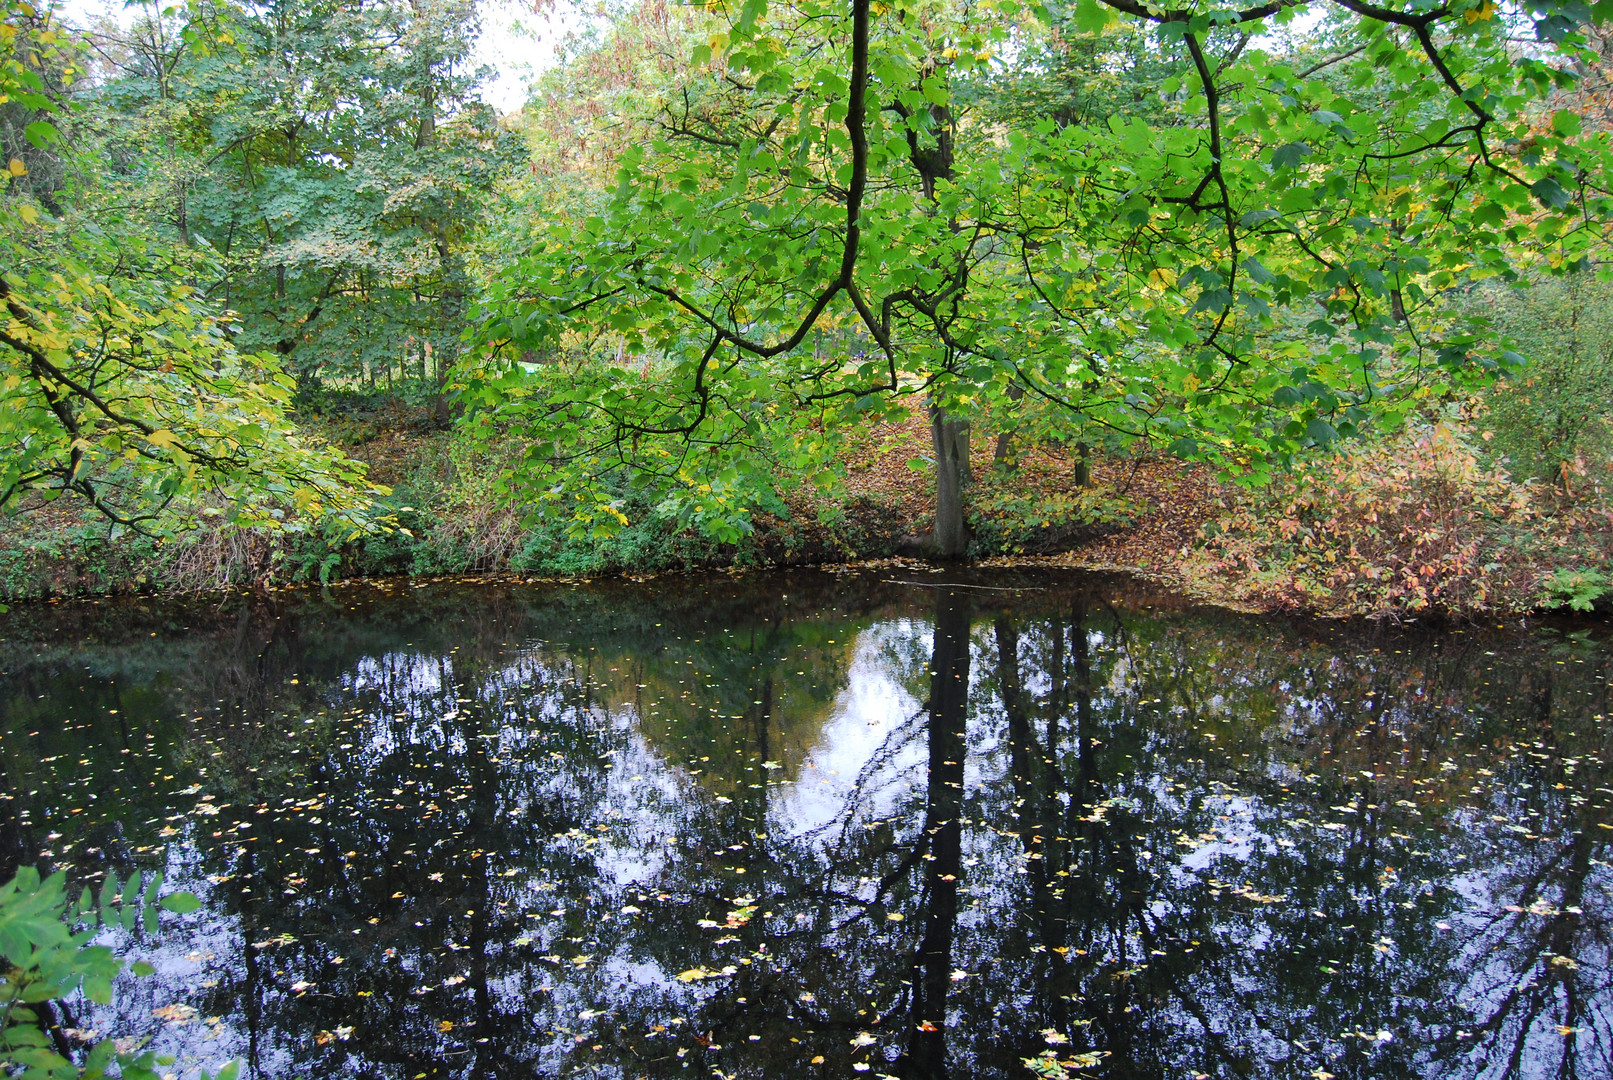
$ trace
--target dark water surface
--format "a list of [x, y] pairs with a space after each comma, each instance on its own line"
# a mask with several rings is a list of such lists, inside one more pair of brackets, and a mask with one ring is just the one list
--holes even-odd
[[800, 574], [587, 587], [404, 583], [188, 606], [111, 604], [15, 609], [0, 621], [0, 876], [27, 860], [92, 882], [103, 871], [161, 870], [206, 906], [118, 946], [159, 973], [120, 984], [116, 1006], [79, 1015], [81, 1026], [151, 1038], [186, 1064], [242, 1057], [259, 1077], [1059, 1077], [1464, 1078], [1613, 1076], [1611, 643], [1604, 631], [1567, 626], [1454, 631], [1328, 626], [1201, 611], [1102, 577], [980, 576], [951, 589], [919, 571], [867, 576]]

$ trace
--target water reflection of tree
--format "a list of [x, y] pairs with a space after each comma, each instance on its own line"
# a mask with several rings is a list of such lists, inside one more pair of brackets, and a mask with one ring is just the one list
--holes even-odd
[[912, 967], [907, 1043], [897, 1063], [898, 1074], [918, 1080], [939, 1080], [947, 1075], [946, 1034], [958, 905], [958, 880], [961, 873], [967, 710], [970, 682], [970, 606], [963, 590], [940, 588], [936, 592], [928, 717], [927, 780], [921, 850], [921, 882], [918, 899], [924, 925]]
[[[589, 1065], [651, 1075], [786, 1075], [819, 1053], [836, 1075], [856, 1061], [909, 1075], [1025, 1075], [1020, 1057], [1103, 1050], [1102, 1075], [1429, 1076], [1607, 1075], [1606, 739], [1607, 692], [1595, 648], [1489, 660], [1480, 634], [1414, 653], [1409, 639], [1356, 641], [1230, 625], [1225, 617], [1161, 617], [1090, 591], [1002, 594], [932, 589], [894, 609], [804, 604], [785, 618], [738, 603], [676, 617], [640, 602], [590, 608], [494, 591], [399, 623], [384, 607], [342, 614], [346, 642], [257, 624], [219, 629], [151, 715], [205, 767], [227, 810], [190, 827], [196, 872], [219, 876], [209, 916], [230, 941], [192, 1001], [231, 1020], [262, 1075], [558, 1074]], [[847, 630], [891, 614], [895, 653], [928, 658], [929, 707], [891, 731], [831, 823], [796, 834], [758, 766], [778, 754], [794, 671], [833, 688]], [[646, 740], [611, 665], [640, 654], [701, 672], [704, 701]], [[6, 747], [12, 791], [50, 788], [51, 772]], [[709, 746], [721, 785], [690, 782], [683, 746]], [[102, 719], [88, 761], [115, 761], [119, 737]], [[167, 812], [144, 794], [119, 812], [132, 826]], [[15, 717], [48, 683], [31, 675], [6, 704]], [[48, 803], [64, 815], [76, 788], [56, 786]], [[672, 976], [695, 967], [716, 977], [680, 983]], [[315, 1040], [353, 1024], [353, 1042]], [[725, 925], [747, 895], [757, 910]], [[989, 615], [971, 628], [968, 596]]]

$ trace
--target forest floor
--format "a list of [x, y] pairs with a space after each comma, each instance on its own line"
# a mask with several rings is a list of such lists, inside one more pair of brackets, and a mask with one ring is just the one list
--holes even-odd
[[[1100, 454], [1091, 457], [1087, 503], [1107, 503], [1117, 515], [1115, 520], [1097, 523], [1057, 517], [1026, 521], [1015, 539], [996, 545], [1018, 549], [979, 554], [978, 562], [989, 565], [1041, 565], [1121, 571], [1183, 589], [1189, 584], [1180, 572], [1181, 557], [1200, 545], [1202, 525], [1228, 508], [1239, 494], [1235, 486], [1217, 481], [1212, 469], [1162, 454], [1115, 458]], [[810, 521], [818, 507], [809, 499], [794, 507], [801, 523], [791, 555], [778, 550], [774, 563], [847, 562], [895, 548], [930, 529], [933, 516], [934, 477], [909, 467], [910, 460], [931, 455], [929, 426], [918, 416], [905, 423], [875, 425], [846, 445], [845, 515], [836, 524], [820, 527]], [[995, 436], [990, 434], [971, 438], [972, 495], [1015, 496], [1027, 506], [1073, 509], [1081, 490], [1074, 484], [1076, 461], [1068, 448], [1042, 445], [1018, 448], [1011, 471], [994, 465]], [[348, 454], [370, 465], [370, 478], [387, 485], [408, 484], [424, 461], [439, 460], [446, 450], [446, 433], [398, 429], [346, 446]], [[766, 551], [782, 523], [765, 517], [757, 526]]]
[[[1434, 440], [1354, 459], [1353, 472], [1314, 470], [1258, 494], [1217, 479], [1213, 469], [1159, 454], [1090, 457], [1090, 485], [1079, 487], [1073, 453], [1063, 446], [1016, 445], [1011, 469], [994, 463], [995, 433], [977, 430], [971, 441], [971, 556], [976, 565], [1065, 567], [1128, 573], [1207, 602], [1243, 609], [1341, 615], [1475, 614], [1533, 610], [1576, 599], [1583, 608], [1613, 592], [1613, 513], [1599, 489], [1566, 502], [1477, 470], [1460, 442]], [[647, 513], [620, 539], [579, 544], [557, 532], [534, 531], [464, 477], [497, 470], [455, 463], [450, 431], [394, 401], [366, 411], [305, 411], [304, 424], [369, 466], [372, 480], [390, 486], [411, 532], [349, 544], [312, 532], [280, 544], [209, 537], [191, 543], [95, 540], [95, 525], [65, 509], [51, 509], [0, 535], [0, 600], [268, 585], [394, 574], [511, 573], [526, 577], [575, 578], [733, 566], [858, 565], [911, 556], [930, 525], [934, 483], [931, 471], [908, 464], [931, 454], [928, 424], [921, 418], [869, 428], [845, 444], [845, 488], [832, 499], [796, 495], [787, 520], [758, 513], [755, 533], [744, 545], [720, 545], [683, 532]], [[1406, 480], [1403, 464], [1420, 453], [1422, 473]]]

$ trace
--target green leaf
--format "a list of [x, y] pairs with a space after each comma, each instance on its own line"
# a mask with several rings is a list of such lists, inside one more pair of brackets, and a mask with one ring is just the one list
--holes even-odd
[[1581, 117], [1574, 111], [1565, 109], [1555, 112], [1552, 118], [1552, 128], [1559, 135], [1565, 137], [1573, 137], [1579, 135], [1582, 129]]
[[1291, 142], [1275, 148], [1272, 154], [1271, 161], [1274, 168], [1296, 168], [1303, 163], [1304, 158], [1312, 154], [1312, 149], [1306, 142]]
[[181, 915], [188, 914], [197, 910], [203, 906], [201, 901], [190, 892], [176, 892], [163, 897], [160, 903], [164, 909]]
[[1545, 177], [1535, 182], [1530, 189], [1534, 196], [1545, 206], [1551, 209], [1563, 209], [1572, 202], [1572, 196], [1553, 177]]
[[1324, 447], [1330, 446], [1338, 437], [1338, 432], [1332, 425], [1319, 418], [1312, 418], [1305, 426], [1305, 435], [1319, 446]]
[[44, 121], [36, 121], [26, 125], [23, 131], [25, 139], [35, 147], [44, 148], [55, 144], [60, 141], [61, 137], [59, 130], [51, 123]]
[[1078, 0], [1070, 17], [1076, 29], [1085, 33], [1099, 33], [1109, 25], [1113, 13], [1111, 9], [1097, 0]]

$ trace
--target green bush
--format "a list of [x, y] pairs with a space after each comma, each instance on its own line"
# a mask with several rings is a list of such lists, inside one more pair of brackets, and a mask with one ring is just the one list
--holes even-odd
[[[621, 507], [629, 523], [606, 537], [577, 537], [562, 521], [540, 520], [525, 535], [519, 551], [513, 556], [510, 568], [518, 572], [561, 577], [589, 576], [616, 571], [649, 572], [691, 568], [719, 560], [726, 550], [719, 542], [680, 525], [675, 516], [641, 498], [627, 496]], [[730, 547], [727, 561], [743, 562], [748, 543], [742, 542], [738, 558]]]
[[1065, 491], [1003, 490], [975, 499], [970, 511], [970, 524], [974, 534], [970, 553], [977, 557], [1062, 549], [1080, 534], [1130, 523], [1137, 509], [1125, 499], [1104, 488], [1075, 488]]
[[1613, 575], [1604, 570], [1580, 568], [1564, 568], [1557, 570], [1548, 577], [1545, 583], [1546, 600], [1549, 606], [1560, 607], [1565, 606], [1576, 612], [1588, 612], [1593, 610], [1598, 602], [1613, 592]]
[[[125, 967], [109, 947], [91, 944], [104, 926], [155, 933], [159, 908], [184, 913], [201, 906], [191, 893], [176, 893], [158, 898], [163, 878], [159, 872], [145, 885], [137, 873], [120, 890], [115, 877], [108, 875], [97, 899], [86, 888], [76, 900], [68, 897], [62, 872], [42, 880], [35, 868], [22, 867], [11, 881], [0, 887], [0, 960], [5, 964], [0, 989], [0, 1075], [36, 1080], [91, 1080], [110, 1075], [129, 1080], [160, 1080], [159, 1070], [174, 1061], [149, 1051], [120, 1051], [110, 1038], [79, 1050], [51, 1030], [68, 998], [81, 994], [97, 1004], [111, 1003], [113, 981]], [[211, 1080], [235, 1080], [239, 1066], [232, 1061]], [[136, 962], [131, 968], [136, 975], [152, 974], [151, 966]]]
[[1484, 397], [1484, 424], [1495, 436], [1487, 448], [1491, 457], [1503, 459], [1517, 479], [1534, 477], [1563, 484], [1578, 467], [1582, 454], [1606, 458], [1609, 408], [1613, 400], [1613, 284], [1584, 271], [1561, 279], [1537, 280], [1515, 289], [1492, 288], [1479, 291], [1470, 302], [1475, 307], [1482, 305], [1527, 361], [1521, 372], [1492, 388]]

